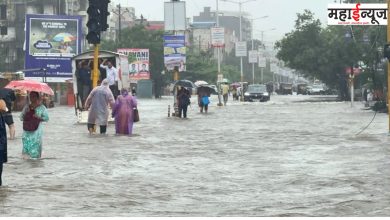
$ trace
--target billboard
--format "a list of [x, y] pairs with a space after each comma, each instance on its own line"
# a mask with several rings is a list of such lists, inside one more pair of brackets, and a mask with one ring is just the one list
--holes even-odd
[[135, 59], [133, 62], [129, 63], [129, 74], [130, 82], [133, 83], [137, 83], [138, 80], [148, 80], [150, 79], [149, 58], [149, 49], [129, 48], [119, 48], [116, 52], [121, 53], [127, 55], [127, 56], [132, 55]]
[[247, 56], [247, 42], [243, 41], [238, 41], [237, 43], [236, 41], [235, 48], [235, 53], [236, 57], [243, 57]]
[[37, 15], [32, 14], [26, 14], [26, 35], [25, 66], [25, 70], [35, 69], [31, 71], [25, 71], [25, 77], [40, 80], [45, 77], [47, 82], [64, 82], [67, 80], [72, 78], [71, 58], [81, 52], [82, 33], [82, 17], [80, 16]]
[[258, 57], [258, 51], [256, 50], [250, 50], [248, 54], [248, 59], [249, 63], [257, 63], [258, 59], [257, 61]]
[[185, 71], [186, 55], [185, 36], [183, 35], [165, 35], [164, 38], [164, 63], [167, 70], [173, 70], [176, 65], [180, 71]]
[[258, 66], [262, 68], [265, 68], [266, 66], [266, 57], [260, 56], [257, 58], [259, 59]]
[[222, 28], [218, 27], [219, 28], [211, 28], [211, 41], [212, 47], [224, 47], [225, 45], [225, 38], [224, 33], [225, 31], [223, 27]]

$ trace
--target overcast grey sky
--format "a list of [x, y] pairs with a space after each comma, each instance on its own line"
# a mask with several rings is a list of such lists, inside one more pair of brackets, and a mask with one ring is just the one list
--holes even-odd
[[[327, 21], [326, 15], [328, 3], [334, 3], [334, 0], [257, 0], [243, 4], [242, 10], [250, 14], [251, 18], [255, 18], [267, 15], [269, 16], [268, 18], [256, 20], [254, 22], [254, 38], [261, 39], [261, 30], [265, 30], [264, 35], [264, 41], [269, 42], [274, 42], [282, 37], [286, 33], [291, 31], [294, 27], [294, 23], [297, 13], [302, 13], [304, 9], [308, 9], [315, 14], [316, 18], [320, 19], [324, 26]], [[141, 14], [149, 20], [164, 20], [164, 2], [169, 0], [112, 0], [113, 3], [117, 4], [119, 3], [123, 6], [130, 6], [135, 8], [136, 15], [138, 18]], [[186, 2], [187, 17], [192, 17], [199, 14], [199, 12], [203, 11], [203, 7], [210, 6], [214, 11], [216, 8], [216, 0], [185, 0]], [[219, 6], [220, 10], [238, 11], [238, 4], [236, 4], [219, 0]], [[276, 29], [272, 31], [266, 31], [274, 28]], [[232, 0], [237, 2], [240, 0]]]

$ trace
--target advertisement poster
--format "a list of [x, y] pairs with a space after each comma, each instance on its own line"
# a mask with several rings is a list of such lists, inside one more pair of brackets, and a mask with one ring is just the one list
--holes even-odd
[[236, 57], [243, 57], [247, 56], [247, 42], [243, 41], [239, 42], [236, 42], [235, 47], [235, 51]]
[[124, 54], [128, 56], [131, 54], [136, 60], [130, 63], [129, 64], [129, 73], [130, 83], [137, 83], [138, 80], [149, 80], [150, 78], [149, 63], [149, 49], [127, 48], [119, 48], [116, 52]]
[[224, 37], [225, 30], [222, 26], [222, 28], [218, 27], [219, 28], [211, 28], [211, 41], [212, 47], [224, 47], [225, 45], [225, 35]]
[[185, 71], [186, 55], [185, 36], [183, 35], [165, 35], [164, 38], [164, 63], [167, 70], [173, 70], [175, 66], [177, 66], [179, 71]]
[[26, 17], [26, 40], [25, 63], [25, 77], [30, 78], [35, 78], [42, 81], [44, 77], [46, 82], [64, 82], [72, 77], [71, 58], [81, 52], [81, 44], [82, 34], [81, 30], [82, 24], [82, 16], [68, 16], [46, 15], [36, 15], [28, 14]]

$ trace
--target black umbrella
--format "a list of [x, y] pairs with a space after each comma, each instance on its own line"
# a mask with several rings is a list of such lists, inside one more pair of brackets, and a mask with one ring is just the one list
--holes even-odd
[[198, 94], [200, 93], [207, 94], [209, 96], [211, 94], [215, 94], [217, 93], [214, 88], [211, 87], [206, 85], [202, 85], [197, 88], [197, 92]]
[[174, 82], [173, 81], [174, 86], [181, 86], [187, 88], [196, 88], [196, 85], [192, 82], [188, 80], [179, 80]]

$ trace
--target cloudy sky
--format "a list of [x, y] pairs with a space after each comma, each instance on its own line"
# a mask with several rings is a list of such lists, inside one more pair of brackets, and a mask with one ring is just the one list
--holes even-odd
[[[282, 37], [285, 33], [290, 32], [293, 28], [297, 13], [302, 13], [304, 9], [308, 9], [313, 12], [318, 19], [325, 25], [327, 21], [326, 15], [327, 9], [327, 4], [336, 2], [334, 0], [258, 0], [244, 3], [241, 10], [250, 14], [251, 18], [255, 18], [267, 15], [270, 17], [263, 19], [254, 20], [254, 37], [260, 39], [261, 37], [261, 30], [264, 30], [264, 41], [269, 42], [274, 42]], [[113, 3], [134, 7], [138, 18], [141, 14], [149, 20], [164, 20], [164, 2], [169, 0], [112, 0]], [[199, 12], [203, 11], [203, 7], [210, 6], [214, 11], [216, 8], [216, 0], [185, 0], [186, 2], [187, 17], [191, 17], [195, 15], [199, 15]], [[238, 4], [236, 4], [219, 0], [219, 10], [238, 11]], [[267, 31], [274, 28], [276, 30]], [[233, 1], [240, 1], [238, 0], [230, 0]]]

